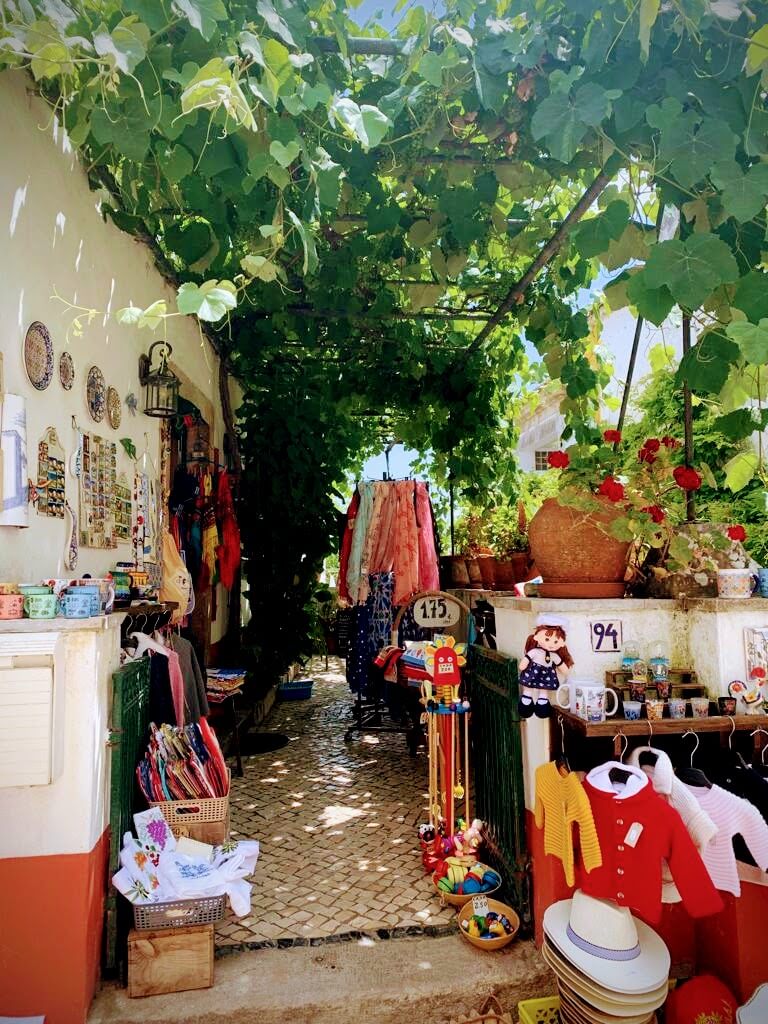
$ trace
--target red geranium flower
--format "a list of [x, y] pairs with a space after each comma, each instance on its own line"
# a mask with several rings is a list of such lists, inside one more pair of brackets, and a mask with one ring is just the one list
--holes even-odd
[[762, 679], [766, 677], [766, 670], [760, 666], [755, 666], [751, 671], [751, 676], [755, 678], [760, 678]]
[[565, 452], [559, 451], [549, 452], [547, 459], [548, 465], [553, 468], [558, 468], [562, 469], [567, 468], [570, 462], [569, 455]]
[[680, 446], [680, 442], [674, 438], [668, 435], [664, 435], [661, 440], [665, 447], [669, 449], [674, 449]]
[[644, 443], [642, 447], [653, 453], [655, 453], [659, 451], [661, 444], [658, 438], [648, 438]]
[[606, 443], [619, 443], [621, 440], [621, 432], [616, 429], [608, 429], [603, 432], [603, 438]]
[[645, 512], [651, 516], [653, 522], [659, 524], [663, 522], [665, 518], [664, 510], [659, 505], [651, 505], [643, 508], [642, 511]]
[[625, 495], [624, 487], [620, 482], [615, 480], [614, 477], [609, 475], [602, 482], [598, 490], [598, 494], [605, 496], [611, 501], [615, 503], [621, 501]]
[[689, 491], [697, 490], [701, 487], [702, 479], [696, 470], [690, 467], [682, 466], [677, 466], [673, 472], [673, 477], [678, 486], [684, 490]]
[[727, 536], [733, 541], [745, 541], [747, 537], [745, 528], [741, 525], [732, 525], [727, 530]]
[[656, 461], [658, 455], [644, 447], [639, 450], [638, 455], [639, 460], [650, 465]]

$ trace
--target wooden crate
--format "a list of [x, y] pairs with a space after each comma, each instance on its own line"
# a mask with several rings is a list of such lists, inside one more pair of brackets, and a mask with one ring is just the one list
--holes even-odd
[[220, 846], [229, 838], [230, 822], [230, 815], [228, 808], [224, 820], [213, 821], [190, 822], [182, 825], [172, 824], [171, 829], [175, 837], [187, 836], [193, 839], [216, 846]]
[[131, 929], [128, 938], [128, 996], [132, 998], [186, 991], [212, 987], [214, 979], [214, 924], [206, 924], [172, 929], [144, 930]]

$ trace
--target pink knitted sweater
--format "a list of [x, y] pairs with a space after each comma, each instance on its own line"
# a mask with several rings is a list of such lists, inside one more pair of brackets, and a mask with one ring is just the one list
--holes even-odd
[[686, 786], [718, 828], [718, 833], [701, 851], [701, 857], [716, 888], [739, 896], [741, 891], [732, 841], [734, 835], [740, 834], [751, 852], [758, 866], [764, 871], [768, 870], [768, 826], [757, 809], [750, 802], [723, 789], [714, 784], [711, 788]]

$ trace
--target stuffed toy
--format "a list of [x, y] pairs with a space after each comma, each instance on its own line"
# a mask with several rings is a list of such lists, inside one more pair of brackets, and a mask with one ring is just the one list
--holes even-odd
[[524, 657], [519, 661], [519, 682], [524, 691], [521, 695], [518, 706], [520, 718], [529, 718], [534, 714], [541, 719], [551, 716], [551, 707], [548, 692], [557, 691], [566, 680], [573, 662], [566, 645], [567, 621], [562, 617], [549, 613], [540, 613], [537, 618], [535, 629], [526, 640]]

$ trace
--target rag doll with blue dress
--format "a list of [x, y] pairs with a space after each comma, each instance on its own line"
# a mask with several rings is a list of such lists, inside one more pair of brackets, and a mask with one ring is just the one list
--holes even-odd
[[541, 719], [551, 716], [551, 706], [548, 692], [557, 691], [566, 681], [573, 662], [566, 645], [567, 621], [562, 617], [547, 612], [538, 615], [534, 631], [526, 640], [524, 657], [519, 661], [519, 682], [522, 689], [518, 707], [521, 718], [529, 718], [534, 714]]

